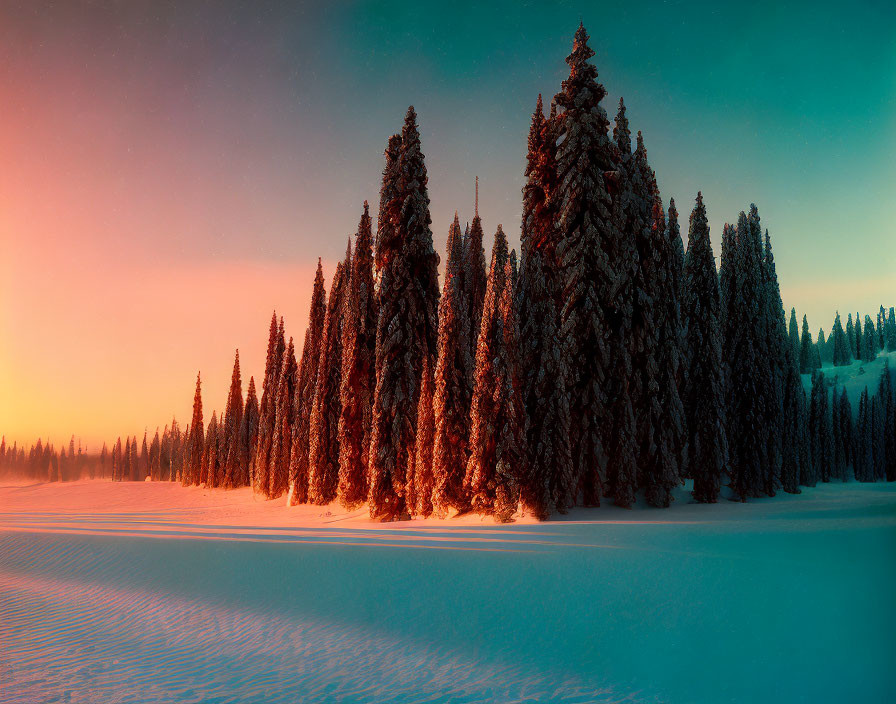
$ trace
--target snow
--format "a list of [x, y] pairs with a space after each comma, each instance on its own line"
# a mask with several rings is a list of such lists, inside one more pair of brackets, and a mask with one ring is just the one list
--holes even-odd
[[755, 502], [700, 505], [688, 502], [684, 487], [669, 510], [580, 509], [553, 523], [496, 525], [477, 516], [387, 524], [369, 522], [365, 510], [348, 513], [336, 507], [286, 507], [284, 501], [256, 501], [249, 490], [224, 491], [157, 483], [82, 482], [35, 484], [23, 481], [0, 483], [0, 702], [64, 701], [81, 702], [481, 702], [534, 701], [575, 702], [871, 702], [896, 700], [896, 607], [892, 596], [896, 569], [896, 484], [830, 484]]

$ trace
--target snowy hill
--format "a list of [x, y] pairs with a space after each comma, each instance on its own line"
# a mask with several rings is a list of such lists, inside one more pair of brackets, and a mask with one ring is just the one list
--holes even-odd
[[[863, 390], [867, 387], [870, 395], [874, 395], [877, 391], [880, 378], [885, 363], [889, 362], [891, 376], [896, 380], [896, 352], [883, 352], [872, 362], [853, 361], [849, 366], [836, 367], [828, 363], [823, 364], [822, 371], [829, 386], [834, 385], [839, 389], [845, 386], [854, 416], [857, 412], [860, 397]], [[811, 391], [811, 374], [802, 374], [802, 382], [807, 394]]]

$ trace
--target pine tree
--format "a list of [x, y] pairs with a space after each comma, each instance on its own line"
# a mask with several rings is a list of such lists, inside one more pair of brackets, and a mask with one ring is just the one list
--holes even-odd
[[474, 218], [468, 234], [464, 239], [463, 253], [464, 261], [461, 276], [463, 283], [463, 298], [468, 305], [467, 317], [470, 322], [471, 333], [469, 342], [471, 359], [475, 358], [478, 333], [480, 326], [486, 289], [486, 267], [483, 243], [484, 234], [478, 210], [478, 197]]
[[800, 370], [801, 374], [806, 374], [812, 372], [819, 367], [815, 364], [814, 345], [808, 325], [807, 318], [804, 314], [803, 318], [801, 342], [799, 361], [800, 361]]
[[658, 197], [653, 206], [652, 246], [646, 251], [639, 252], [640, 268], [640, 285], [649, 297], [652, 314], [646, 339], [648, 347], [645, 359], [643, 395], [641, 399], [645, 413], [637, 418], [642, 439], [639, 463], [648, 503], [655, 507], [668, 507], [672, 500], [671, 491], [679, 482], [679, 469], [685, 449], [684, 411], [678, 393], [677, 385], [680, 345], [679, 333], [680, 321], [677, 292], [673, 274], [673, 253], [666, 232], [665, 215]]
[[250, 482], [249, 468], [253, 465], [254, 453], [257, 444], [259, 417], [259, 407], [253, 375], [249, 381], [246, 401], [239, 431], [239, 459], [234, 480], [234, 486], [247, 486]]
[[275, 430], [276, 398], [285, 347], [282, 318], [279, 325], [275, 311], [271, 319], [261, 400], [259, 406], [259, 419], [258, 434], [253, 463], [250, 467], [250, 474], [253, 490], [257, 493], [266, 493], [268, 485], [270, 451]]
[[368, 205], [365, 201], [356, 239], [356, 244], [345, 296], [344, 329], [342, 345], [341, 396], [341, 412], [338, 425], [339, 469], [337, 494], [340, 502], [346, 509], [354, 509], [366, 500], [368, 488], [367, 480], [370, 439], [371, 406], [375, 385], [376, 300], [373, 285], [373, 262], [371, 244], [372, 236]]
[[433, 513], [433, 492], [434, 486], [433, 459], [435, 430], [433, 400], [433, 374], [428, 357], [424, 357], [424, 362], [421, 378], [421, 390], [418, 402], [415, 460], [413, 476], [409, 476], [406, 490], [408, 510], [412, 514], [427, 517]]
[[264, 490], [268, 498], [277, 498], [285, 493], [288, 488], [290, 454], [292, 443], [293, 413], [294, 409], [293, 404], [298, 371], [295, 356], [293, 339], [291, 336], [282, 358], [281, 370], [274, 400], [274, 419], [267, 465], [267, 474]]
[[856, 345], [855, 332], [851, 312], [848, 316], [848, 319], [846, 327], [846, 333], [849, 351], [849, 357], [850, 361], [854, 357], [856, 349]]
[[200, 484], [204, 484], [207, 487], [213, 488], [219, 486], [218, 467], [219, 469], [218, 423], [216, 413], [214, 410], [212, 416], [207, 428], [205, 450], [203, 460], [203, 466], [201, 471]]
[[[787, 418], [788, 409], [785, 402], [788, 366], [792, 364], [782, 302], [770, 236], [767, 229], [764, 237], [763, 267], [764, 292], [766, 315], [766, 358], [768, 367], [765, 435], [768, 449], [764, 491], [770, 496], [774, 495], [778, 487], [783, 485], [783, 475], [784, 443], [797, 443], [797, 438], [789, 432], [792, 427]], [[751, 210], [751, 224], [755, 229], [755, 237], [760, 233], [758, 211], [754, 206]]]
[[884, 350], [886, 346], [886, 335], [885, 331], [886, 319], [886, 314], [883, 305], [881, 305], [878, 312], [876, 329], [877, 337], [876, 341], [877, 345], [877, 352]]
[[200, 484], [201, 464], [204, 448], [204, 431], [202, 410], [201, 387], [200, 375], [197, 374], [196, 388], [194, 398], [192, 418], [190, 426], [190, 435], [187, 443], [189, 450], [190, 465], [184, 467], [182, 482], [184, 486]]
[[864, 388], [860, 396], [857, 419], [853, 439], [853, 463], [856, 480], [860, 482], [874, 482], [874, 474], [872, 440], [872, 412], [867, 388]]
[[873, 481], [886, 481], [886, 461], [884, 427], [884, 413], [882, 405], [882, 398], [878, 395], [874, 395], [871, 401], [871, 455], [873, 471]]
[[839, 312], [837, 311], [832, 330], [833, 346], [832, 362], [834, 366], [845, 366], [850, 364], [851, 358], [849, 353], [847, 336], [844, 332], [840, 319]]
[[838, 413], [839, 435], [842, 447], [843, 463], [843, 470], [841, 478], [845, 481], [848, 477], [849, 469], [852, 465], [854, 458], [854, 453], [853, 449], [854, 443], [854, 430], [853, 426], [851, 405], [848, 398], [845, 387], [842, 388], [838, 406]]
[[503, 522], [510, 521], [518, 505], [520, 480], [526, 475], [525, 420], [521, 394], [518, 360], [518, 329], [506, 239], [500, 225], [495, 236], [482, 321], [478, 342], [471, 416], [470, 456], [464, 484], [470, 492], [473, 509]]
[[309, 502], [323, 506], [336, 499], [338, 490], [340, 453], [338, 426], [342, 409], [340, 399], [342, 360], [342, 347], [346, 290], [348, 285], [347, 279], [350, 275], [351, 255], [349, 250], [344, 261], [337, 265], [330, 292], [321, 340], [321, 350], [310, 423], [309, 466]]
[[224, 418], [224, 433], [225, 443], [222, 449], [224, 472], [222, 484], [225, 488], [232, 488], [239, 486], [240, 430], [243, 413], [243, 402], [239, 358], [239, 351], [236, 350], [231, 382]]
[[414, 111], [412, 106], [408, 111], [403, 129], [398, 159], [396, 195], [386, 206], [392, 233], [387, 237], [378, 236], [383, 267], [381, 274], [376, 345], [376, 387], [373, 404], [370, 461], [370, 516], [375, 519], [394, 520], [408, 515], [404, 492], [408, 469], [413, 467], [416, 448], [416, 417], [424, 355], [434, 360], [437, 350], [439, 289], [438, 284], [438, 256], [433, 249], [426, 170]]
[[686, 347], [689, 351], [683, 398], [687, 421], [688, 437], [688, 465], [694, 480], [693, 495], [696, 501], [703, 503], [716, 503], [719, 495], [722, 477], [727, 468], [728, 452], [725, 412], [725, 393], [720, 320], [721, 302], [718, 280], [706, 212], [701, 193], [698, 192], [695, 206], [690, 217], [687, 258], [684, 273], [687, 326]]
[[728, 263], [732, 274], [727, 303], [728, 311], [725, 322], [724, 355], [729, 364], [728, 393], [729, 401], [728, 430], [731, 488], [741, 501], [761, 495], [764, 487], [764, 469], [767, 465], [767, 442], [765, 432], [765, 405], [762, 355], [765, 349], [762, 301], [761, 244], [753, 237], [745, 212], [740, 212], [733, 250], [734, 261]]
[[819, 328], [818, 334], [816, 338], [816, 347], [818, 356], [822, 363], [832, 363], [832, 357], [828, 359], [828, 344], [824, 333], [823, 328]]
[[896, 481], [896, 402], [894, 398], [893, 383], [888, 360], [885, 360], [879, 383], [877, 395], [880, 405], [881, 415], [879, 443], [883, 473], [887, 481]]
[[439, 348], [435, 372], [435, 386], [433, 404], [435, 436], [432, 463], [433, 483], [432, 510], [443, 519], [450, 507], [460, 512], [469, 510], [470, 504], [463, 485], [467, 460], [470, 429], [469, 410], [472, 402], [473, 382], [473, 358], [470, 353], [472, 335], [469, 316], [470, 311], [462, 289], [465, 259], [457, 214], [449, 230], [444, 285], [439, 305]]
[[158, 430], [157, 429], [149, 449], [150, 465], [150, 477], [152, 481], [161, 481], [161, 443]]
[[617, 504], [630, 507], [634, 497], [635, 473], [633, 413], [629, 391], [630, 362], [631, 288], [637, 255], [620, 227], [622, 205], [614, 202], [611, 192], [619, 174], [614, 147], [608, 136], [609, 121], [599, 102], [607, 95], [589, 59], [593, 56], [584, 27], [580, 24], [567, 62], [571, 72], [555, 99], [562, 112], [557, 115], [558, 213], [559, 240], [558, 255], [564, 283], [558, 341], [567, 364], [570, 411], [570, 432], [574, 468], [585, 505], [599, 505], [601, 490], [601, 475], [609, 469], [608, 488]]
[[793, 352], [793, 359], [799, 362], [801, 351], [801, 345], [796, 316], [795, 308], [792, 308], [788, 327], [790, 344]]
[[890, 307], [886, 327], [886, 350], [889, 352], [896, 351], [896, 311], [894, 307]]
[[865, 315], [865, 325], [862, 337], [863, 339], [863, 352], [860, 358], [864, 361], [869, 362], [874, 361], [877, 356], [877, 337], [874, 328], [873, 322], [870, 316]]
[[294, 424], [289, 469], [289, 493], [287, 501], [289, 506], [308, 502], [310, 466], [310, 455], [311, 417], [313, 409], [327, 305], [321, 260], [319, 259], [312, 292], [308, 322], [305, 335], [294, 402]]
[[862, 361], [864, 360], [864, 351], [865, 349], [862, 330], [862, 323], [858, 311], [855, 318], [854, 333], [854, 343], [855, 341], [854, 355], [855, 359]]

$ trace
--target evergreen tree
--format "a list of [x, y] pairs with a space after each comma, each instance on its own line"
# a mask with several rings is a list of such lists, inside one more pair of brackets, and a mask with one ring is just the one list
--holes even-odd
[[864, 361], [869, 362], [874, 361], [877, 356], [877, 337], [874, 328], [873, 322], [870, 316], [865, 315], [865, 325], [862, 337], [863, 339], [863, 352], [860, 358]]
[[846, 460], [845, 441], [843, 435], [843, 427], [841, 421], [840, 395], [834, 387], [833, 392], [831, 410], [832, 443], [833, 451], [831, 462], [831, 479], [837, 479], [844, 480], [846, 473]]
[[768, 446], [765, 427], [765, 399], [763, 353], [766, 349], [764, 317], [761, 242], [757, 242], [751, 231], [746, 214], [741, 212], [738, 220], [733, 251], [734, 261], [730, 263], [732, 278], [729, 291], [728, 312], [725, 325], [724, 354], [730, 366], [728, 384], [729, 410], [729, 448], [731, 488], [741, 501], [760, 495], [764, 488]]
[[201, 386], [200, 374], [197, 374], [196, 388], [194, 397], [192, 419], [190, 426], [190, 435], [187, 443], [189, 450], [190, 465], [184, 467], [182, 482], [184, 486], [200, 484], [201, 464], [204, 448], [204, 431], [202, 411]]
[[848, 477], [849, 469], [853, 463], [854, 431], [853, 426], [851, 405], [848, 398], [845, 387], [842, 388], [838, 406], [838, 421], [840, 428], [839, 436], [842, 445], [843, 465], [843, 472], [841, 477], [845, 482]]
[[473, 380], [473, 359], [470, 353], [472, 332], [469, 316], [470, 312], [462, 287], [465, 260], [458, 219], [457, 214], [449, 231], [444, 286], [439, 305], [439, 348], [435, 372], [435, 387], [433, 403], [435, 433], [432, 463], [433, 483], [432, 510], [443, 519], [451, 507], [462, 513], [470, 508], [469, 498], [465, 493], [463, 484], [467, 460], [470, 429], [469, 410], [472, 402]]
[[308, 502], [310, 466], [311, 417], [313, 408], [327, 307], [326, 295], [321, 260], [319, 259], [313, 287], [308, 320], [304, 341], [294, 403], [294, 424], [289, 469], [289, 492], [287, 504], [294, 505]]
[[482, 315], [487, 281], [485, 255], [483, 245], [484, 234], [478, 210], [478, 198], [473, 221], [468, 234], [465, 238], [463, 248], [464, 264], [461, 277], [463, 282], [463, 298], [468, 306], [467, 318], [469, 319], [471, 333], [469, 341], [471, 359], [475, 358], [477, 341]]
[[790, 344], [793, 352], [793, 359], [799, 362], [801, 351], [801, 343], [797, 323], [795, 308], [792, 308], [788, 328]]
[[557, 115], [558, 213], [559, 238], [558, 255], [564, 282], [558, 341], [567, 365], [567, 386], [570, 406], [570, 434], [574, 468], [585, 505], [599, 505], [601, 490], [601, 474], [610, 468], [609, 488], [617, 504], [631, 506], [635, 486], [634, 417], [628, 385], [631, 371], [629, 349], [631, 318], [631, 282], [636, 266], [636, 253], [620, 227], [622, 205], [614, 203], [611, 191], [620, 166], [615, 160], [615, 148], [608, 138], [609, 121], [600, 103], [607, 93], [597, 79], [597, 69], [588, 61], [595, 53], [589, 48], [586, 30], [581, 24], [575, 35], [572, 53], [566, 59], [571, 71], [555, 101], [563, 111]]
[[855, 332], [851, 312], [848, 316], [848, 319], [846, 327], [846, 333], [849, 351], [849, 359], [852, 360], [855, 354], [856, 348]]
[[214, 410], [212, 416], [207, 428], [205, 448], [201, 472], [200, 483], [211, 488], [218, 486], [218, 469], [219, 465], [218, 454], [219, 450], [218, 441], [218, 423], [216, 413]]
[[150, 477], [152, 481], [161, 481], [161, 443], [158, 430], [157, 429], [149, 450], [150, 464]]
[[688, 247], [684, 277], [686, 291], [687, 319], [686, 347], [689, 351], [683, 398], [688, 428], [688, 465], [694, 480], [693, 497], [700, 503], [715, 503], [718, 499], [722, 476], [727, 467], [728, 449], [725, 414], [725, 393], [720, 322], [721, 304], [719, 286], [706, 212], [701, 193], [698, 192], [695, 206], [690, 217]]
[[639, 469], [643, 472], [643, 482], [648, 503], [656, 507], [668, 507], [672, 500], [671, 491], [679, 482], [679, 469], [685, 450], [684, 412], [677, 386], [680, 345], [679, 331], [680, 323], [677, 290], [673, 273], [674, 254], [666, 234], [665, 215], [658, 197], [653, 206], [652, 246], [646, 251], [639, 252], [640, 270], [640, 286], [649, 296], [653, 317], [647, 337], [648, 345], [644, 375], [644, 394], [641, 399], [645, 413], [637, 418], [643, 444], [640, 449]]
[[878, 440], [883, 468], [883, 473], [887, 481], [896, 481], [896, 401], [894, 401], [893, 383], [889, 367], [889, 361], [885, 360], [879, 383], [877, 395], [880, 404], [881, 416], [880, 429], [881, 435]]
[[312, 504], [325, 505], [336, 499], [338, 490], [340, 453], [338, 426], [342, 409], [340, 399], [342, 359], [342, 343], [344, 331], [344, 302], [351, 265], [350, 247], [345, 260], [337, 265], [329, 297], [321, 341], [321, 350], [310, 423], [309, 468], [309, 499]]
[[280, 496], [288, 490], [289, 467], [293, 422], [293, 402], [297, 377], [297, 365], [295, 357], [293, 337], [291, 337], [282, 358], [281, 371], [279, 376], [276, 394], [274, 398], [274, 419], [267, 465], [267, 476], [264, 490], [267, 497], [272, 499]]
[[376, 348], [376, 386], [373, 403], [370, 460], [370, 485], [369, 506], [371, 518], [393, 520], [408, 515], [404, 492], [408, 469], [413, 469], [416, 447], [416, 417], [424, 355], [434, 360], [437, 351], [438, 313], [438, 256], [433, 249], [426, 170], [414, 110], [410, 107], [405, 121], [398, 158], [396, 195], [386, 206], [390, 228], [388, 236], [378, 233], [383, 268], [381, 273]]
[[808, 325], [807, 318], [804, 314], [803, 318], [801, 344], [799, 362], [800, 360], [800, 372], [804, 374], [810, 373], [819, 367], [815, 363], [814, 345]]
[[339, 469], [337, 494], [341, 504], [350, 511], [365, 502], [368, 489], [367, 478], [370, 441], [371, 405], [375, 384], [374, 370], [376, 333], [376, 303], [373, 281], [372, 235], [367, 201], [359, 224], [350, 274], [346, 275], [348, 283], [344, 297], [345, 303], [341, 369], [341, 412], [338, 425]]
[[886, 316], [883, 305], [881, 305], [877, 317], [877, 324], [876, 328], [877, 336], [877, 352], [884, 350], [886, 345], [886, 332], [885, 334]]
[[862, 322], [858, 312], [856, 314], [854, 330], [855, 345], [854, 352], [855, 359], [862, 361], [864, 360], [864, 352], [865, 348], [862, 329]]
[[832, 363], [832, 357], [828, 358], [828, 344], [822, 327], [819, 330], [816, 340], [816, 347], [818, 356], [822, 363]]
[[845, 366], [850, 364], [851, 358], [849, 352], [847, 336], [844, 332], [840, 319], [839, 312], [837, 312], [832, 330], [833, 346], [832, 362], [834, 366]]
[[896, 311], [894, 307], [890, 307], [886, 327], [886, 350], [889, 352], [896, 351]]
[[243, 402], [239, 358], [239, 351], [236, 350], [231, 382], [224, 418], [224, 431], [225, 445], [221, 448], [224, 458], [224, 475], [221, 484], [226, 488], [233, 488], [239, 485], [240, 439], [240, 428], [242, 423], [243, 409]]
[[864, 388], [860, 396], [857, 418], [854, 435], [853, 464], [856, 480], [860, 482], [874, 482], [874, 468], [872, 444], [872, 413], [868, 390]]
[[251, 482], [255, 493], [267, 493], [268, 486], [270, 453], [275, 431], [276, 409], [277, 402], [276, 397], [281, 374], [285, 345], [282, 318], [279, 324], [274, 311], [270, 324], [265, 371], [259, 408], [259, 420], [258, 435], [253, 463], [250, 467]]
[[408, 510], [413, 514], [427, 517], [433, 513], [433, 493], [434, 485], [433, 462], [435, 427], [433, 401], [433, 389], [434, 381], [429, 358], [424, 356], [424, 364], [421, 376], [421, 390], [418, 402], [416, 446], [416, 452], [413, 476], [408, 476], [407, 499]]
[[886, 481], [886, 461], [884, 427], [884, 411], [882, 405], [882, 398], [878, 395], [874, 395], [871, 401], [871, 455], [873, 470], [873, 481]]
[[238, 470], [234, 478], [234, 486], [245, 486], [249, 484], [249, 469], [253, 462], [255, 448], [257, 444], [259, 417], [259, 407], [254, 380], [254, 376], [250, 378], [244, 410], [239, 431], [239, 461], [237, 466]]
[[521, 394], [518, 359], [518, 331], [506, 239], [500, 225], [495, 236], [481, 328], [478, 341], [471, 418], [470, 456], [465, 479], [474, 510], [492, 516], [499, 522], [510, 521], [519, 501], [519, 482], [526, 474], [525, 420]]

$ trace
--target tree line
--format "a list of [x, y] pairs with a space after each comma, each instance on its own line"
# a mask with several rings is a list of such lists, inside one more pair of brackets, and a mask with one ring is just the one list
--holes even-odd
[[200, 376], [196, 379], [192, 420], [182, 433], [176, 423], [137, 450], [137, 438], [118, 440], [108, 456], [113, 479], [151, 478], [224, 488], [246, 486], [271, 499], [286, 495], [288, 504], [339, 502], [350, 510], [366, 503], [372, 519], [391, 520], [474, 511], [507, 522], [520, 510], [540, 519], [606, 500], [630, 508], [641, 494], [650, 506], [669, 507], [675, 487], [692, 478], [695, 501], [713, 503], [727, 483], [731, 497], [741, 501], [844, 477], [849, 466], [859, 480], [892, 479], [896, 471], [896, 416], [888, 367], [873, 398], [864, 395], [855, 424], [843, 392], [829, 403], [828, 383], [819, 371], [807, 400], [800, 373], [816, 370], [815, 356], [845, 364], [854, 357], [871, 360], [896, 337], [893, 314], [842, 328], [838, 317], [827, 341], [812, 342], [805, 317], [801, 339], [796, 335], [795, 310], [786, 326], [770, 237], [754, 204], [724, 227], [718, 272], [702, 195], [698, 192], [688, 220], [685, 252], [675, 200], [663, 203], [641, 132], [633, 137], [622, 98], [611, 127], [584, 26], [579, 25], [567, 63], [571, 71], [546, 111], [539, 95], [529, 131], [519, 255], [498, 225], [487, 264], [477, 195], [473, 220], [462, 228], [457, 213], [450, 224], [442, 282], [431, 229], [427, 172], [414, 108], [409, 108], [401, 131], [388, 139], [376, 224], [367, 202], [327, 291], [320, 259], [313, 284], [309, 320], [300, 354], [276, 312], [271, 318], [260, 400], [252, 378], [243, 401], [238, 351], [225, 410], [204, 424]]

